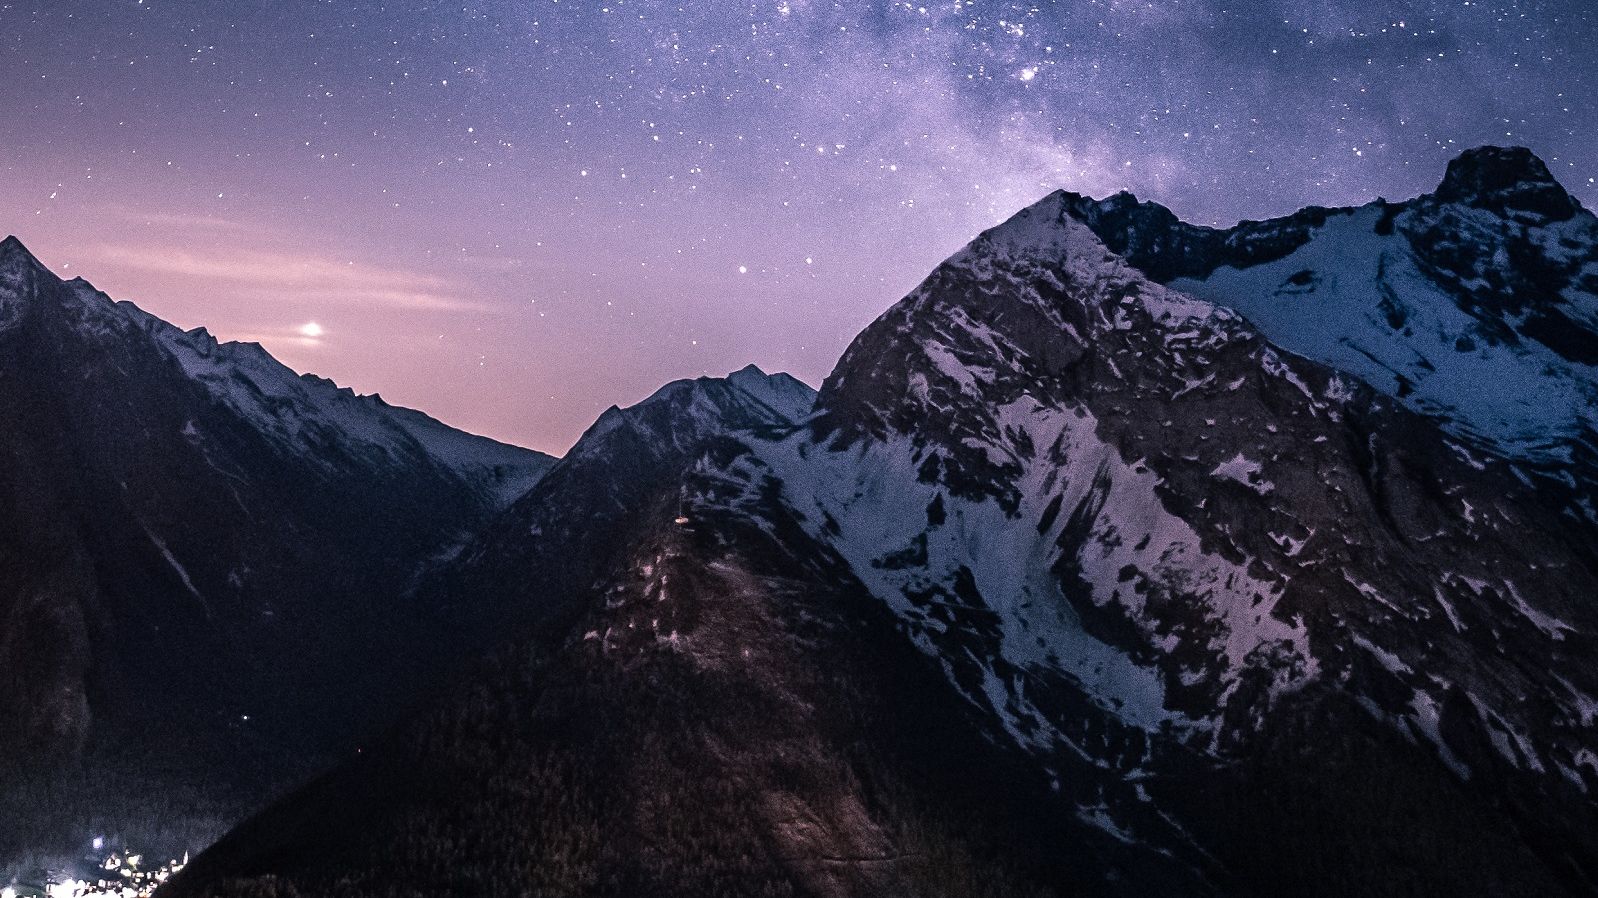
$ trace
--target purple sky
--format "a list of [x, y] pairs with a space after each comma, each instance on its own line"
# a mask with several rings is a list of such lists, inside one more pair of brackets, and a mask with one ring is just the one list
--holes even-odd
[[487, 435], [562, 452], [607, 404], [634, 402], [673, 377], [724, 373], [752, 362], [818, 383], [852, 336], [970, 237], [1056, 186], [1100, 195], [1127, 187], [1195, 221], [1215, 223], [1429, 191], [1456, 152], [1478, 143], [1529, 144], [1587, 206], [1598, 200], [1597, 15], [1587, 1], [1388, 3], [1323, 0], [1034, 3], [602, 2], [523, 0], [387, 3], [297, 0], [0, 0], [0, 232], [16, 233], [47, 263], [187, 327], [204, 324], [223, 338], [259, 340], [284, 361]]

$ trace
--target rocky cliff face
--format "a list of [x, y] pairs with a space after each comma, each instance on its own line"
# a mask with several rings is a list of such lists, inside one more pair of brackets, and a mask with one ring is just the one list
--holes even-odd
[[[1180, 794], [1215, 789], [1234, 797], [1257, 787], [1257, 768], [1286, 764], [1302, 784], [1360, 774], [1332, 766], [1359, 755], [1369, 777], [1426, 781], [1422, 830], [1438, 832], [1440, 808], [1471, 824], [1460, 834], [1494, 859], [1484, 874], [1507, 889], [1563, 876], [1590, 888], [1593, 857], [1593, 651], [1593, 527], [1571, 514], [1561, 485], [1525, 476], [1520, 458], [1490, 454], [1358, 379], [1278, 349], [1234, 311], [1157, 285], [1108, 249], [1076, 215], [1071, 197], [1055, 194], [974, 242], [858, 338], [824, 386], [810, 428], [781, 442], [753, 444], [745, 472], [754, 491], [775, 491], [811, 538], [836, 550], [968, 702], [988, 712], [994, 733], [1034, 756], [1082, 819], [1166, 855], [1226, 858], [1240, 832], [1216, 834], [1213, 806], [1184, 807]], [[1327, 784], [1312, 807], [1250, 805], [1246, 813], [1286, 833], [1296, 826], [1318, 831], [1310, 855], [1351, 878], [1322, 881], [1320, 890], [1365, 890], [1392, 881], [1386, 866], [1357, 872], [1372, 833], [1357, 829], [1369, 810]], [[1412, 838], [1395, 850], [1443, 883], [1443, 856]], [[1265, 875], [1246, 859], [1230, 859], [1229, 882]], [[1314, 886], [1266, 878], [1272, 889]]]
[[1570, 197], [1535, 156], [1523, 148], [1483, 147], [1458, 157], [1435, 192], [1400, 204], [1381, 201], [1356, 209], [1312, 209], [1278, 220], [1245, 223], [1226, 231], [1183, 225], [1167, 210], [1124, 194], [1101, 201], [1068, 194], [1071, 215], [1091, 227], [1109, 247], [1154, 280], [1240, 311], [1275, 344], [1350, 373], [1411, 407], [1442, 420], [1448, 432], [1487, 451], [1515, 459], [1529, 473], [1576, 485], [1572, 511], [1592, 520], [1598, 390], [1598, 220]]

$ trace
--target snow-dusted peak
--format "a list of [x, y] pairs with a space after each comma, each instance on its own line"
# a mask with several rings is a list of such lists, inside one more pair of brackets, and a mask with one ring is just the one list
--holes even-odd
[[0, 271], [8, 271], [20, 264], [27, 264], [38, 265], [37, 261], [17, 237], [12, 235], [0, 240]]
[[1014, 258], [1023, 257], [1043, 258], [1068, 264], [1072, 269], [1087, 270], [1117, 265], [1118, 260], [1092, 230], [1070, 214], [1070, 194], [1057, 190], [1018, 212], [1003, 223], [984, 232], [949, 261], [958, 262], [985, 255], [998, 254]]
[[1526, 148], [1480, 147], [1452, 160], [1437, 192], [1395, 204], [1380, 199], [1355, 209], [1307, 208], [1289, 216], [1218, 229], [1182, 223], [1166, 208], [1122, 194], [1100, 201], [1068, 194], [1069, 214], [1092, 229], [1109, 247], [1154, 280], [1240, 313], [1280, 346], [1346, 371], [1417, 410], [1441, 418], [1453, 433], [1512, 457], [1558, 466], [1588, 456], [1598, 427], [1598, 220], [1569, 197], [1542, 161]]
[[423, 413], [389, 404], [377, 396], [361, 395], [326, 378], [293, 372], [255, 342], [220, 342], [204, 328], [182, 331], [123, 302], [123, 312], [136, 320], [164, 347], [190, 377], [200, 382], [220, 401], [291, 446], [338, 444], [346, 451], [397, 461], [421, 455], [482, 489], [496, 505], [505, 505], [529, 489], [554, 461], [549, 456], [450, 428]]
[[1482, 146], [1465, 152], [1450, 162], [1445, 177], [1434, 195], [1439, 201], [1473, 206], [1504, 214], [1514, 211], [1534, 213], [1555, 221], [1567, 220], [1580, 208], [1553, 176], [1543, 161], [1525, 147]]
[[[1040, 276], [1050, 289], [1014, 291], [1014, 298], [1029, 298], [1038, 309], [1081, 338], [1098, 326], [1120, 328], [1128, 325], [1113, 308], [1131, 301], [1160, 327], [1182, 327], [1184, 322], [1207, 320], [1222, 331], [1234, 328], [1237, 315], [1208, 301], [1165, 288], [1110, 247], [1081, 215], [1079, 195], [1057, 190], [986, 232], [948, 260], [948, 267], [968, 269], [979, 278], [1015, 284]], [[1131, 194], [1120, 194], [1111, 201], [1130, 207], [1140, 206]]]
[[789, 421], [796, 422], [809, 415], [815, 401], [816, 391], [796, 378], [784, 372], [768, 374], [753, 363], [727, 376], [727, 382], [732, 386], [757, 399]]
[[[549, 456], [452, 429], [418, 412], [391, 406], [374, 396], [362, 396], [327, 379], [298, 373], [277, 361], [258, 343], [218, 341], [204, 326], [185, 331], [127, 301], [116, 301], [82, 278], [60, 281], [13, 237], [0, 242], [0, 331], [16, 329], [31, 305], [40, 307], [26, 326], [26, 340], [55, 345], [68, 367], [107, 352], [124, 361], [118, 363], [129, 377], [160, 379], [174, 372], [202, 386], [214, 402], [269, 439], [278, 452], [341, 472], [347, 464], [430, 467], [466, 481], [489, 505], [504, 506], [523, 492], [554, 462]], [[203, 443], [209, 436], [199, 426], [190, 437]]]
[[36, 291], [35, 278], [41, 266], [16, 236], [7, 236], [0, 244], [0, 330], [5, 329], [19, 319], [25, 306]]
[[614, 452], [614, 441], [625, 435], [661, 450], [687, 451], [711, 435], [760, 428], [788, 428], [809, 417], [817, 396], [813, 389], [785, 373], [768, 374], [751, 364], [723, 378], [701, 377], [670, 382], [642, 401], [625, 408], [610, 406], [595, 422], [573, 448], [571, 456], [593, 457]]
[[626, 411], [646, 410], [666, 404], [692, 411], [695, 417], [738, 428], [761, 426], [785, 426], [795, 424], [809, 414], [815, 395], [815, 391], [785, 373], [768, 375], [753, 364], [722, 378], [702, 377], [675, 381], [663, 387], [647, 399]]
[[79, 333], [115, 334], [128, 331], [128, 323], [117, 303], [81, 278], [63, 281], [27, 249], [17, 237], [9, 237], [0, 242], [0, 332], [16, 329], [28, 318], [48, 319]]

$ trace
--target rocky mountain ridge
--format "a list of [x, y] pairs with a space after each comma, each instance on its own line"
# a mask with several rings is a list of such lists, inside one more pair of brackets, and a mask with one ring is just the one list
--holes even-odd
[[[500, 895], [535, 887], [553, 894], [989, 895], [1006, 894], [1347, 895], [1590, 894], [1598, 890], [1598, 707], [1595, 524], [1582, 510], [1581, 428], [1516, 437], [1458, 391], [1494, 383], [1475, 362], [1406, 394], [1387, 368], [1338, 370], [1338, 338], [1303, 348], [1273, 331], [1268, 311], [1286, 298], [1231, 277], [1312, 252], [1376, 270], [1369, 288], [1323, 292], [1378, 316], [1389, 292], [1415, 319], [1457, 309], [1477, 336], [1506, 325], [1493, 361], [1529, 371], [1554, 347], [1527, 333], [1515, 299], [1490, 307], [1438, 279], [1387, 276], [1400, 263], [1421, 271], [1428, 226], [1476, 221], [1493, 241], [1587, 226], [1589, 215], [1515, 173], [1529, 167], [1514, 151], [1483, 150], [1452, 166], [1440, 196], [1367, 223], [1364, 212], [1315, 211], [1218, 236], [1174, 224], [1157, 210], [1054, 193], [961, 250], [855, 339], [809, 410], [704, 428], [707, 388], [677, 385], [629, 413], [608, 412], [573, 453], [430, 588], [516, 611], [509, 645], [456, 696], [397, 729], [369, 761], [349, 763], [233, 835], [176, 882], [170, 894], [296, 895], [349, 882], [351, 895], [388, 894], [417, 882]], [[1376, 344], [1356, 316], [1349, 340], [1380, 359], [1432, 332], [1391, 325]], [[506, 831], [533, 861], [525, 869], [448, 846], [496, 844]], [[640, 826], [636, 808], [663, 793], [674, 797], [650, 819], [678, 821], [659, 831]], [[1579, 317], [1580, 279], [1540, 304]], [[351, 810], [329, 829], [300, 825], [334, 804]], [[1399, 240], [1369, 251], [1338, 228]], [[1579, 390], [1582, 368], [1543, 375]], [[497, 828], [501, 819], [549, 821], [535, 830]], [[481, 760], [492, 774], [463, 776], [458, 765]], [[463, 779], [490, 784], [480, 791], [436, 787]], [[1502, 280], [1527, 270], [1517, 255]]]
[[1122, 194], [1100, 201], [1068, 193], [1072, 215], [1092, 228], [1108, 246], [1156, 281], [1236, 309], [1280, 346], [1348, 372], [1416, 409], [1444, 420], [1452, 433], [1491, 452], [1513, 457], [1555, 479], [1580, 482], [1572, 505], [1591, 520], [1598, 398], [1598, 219], [1567, 194], [1536, 156], [1523, 148], [1481, 147], [1456, 158], [1435, 193], [1400, 203], [1376, 202], [1357, 209], [1311, 208], [1287, 217], [1220, 230], [1184, 224], [1165, 208]]

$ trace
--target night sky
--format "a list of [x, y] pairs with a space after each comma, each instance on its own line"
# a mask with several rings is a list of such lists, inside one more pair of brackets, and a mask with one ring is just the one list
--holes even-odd
[[1124, 188], [1209, 224], [1430, 191], [1451, 156], [1481, 142], [1532, 146], [1586, 206], [1598, 202], [1598, 14], [1592, 1], [1409, 3], [1332, 0], [1008, 3], [636, 2], [632, 0], [458, 0], [452, 3], [279, 0], [0, 0], [0, 232], [13, 232], [62, 275], [79, 275], [186, 328], [203, 324], [223, 338], [259, 340], [284, 361], [487, 435], [562, 452], [607, 404], [634, 402], [671, 378], [731, 371], [751, 361], [819, 383], [853, 335], [977, 232], [1058, 186], [1100, 196]]

